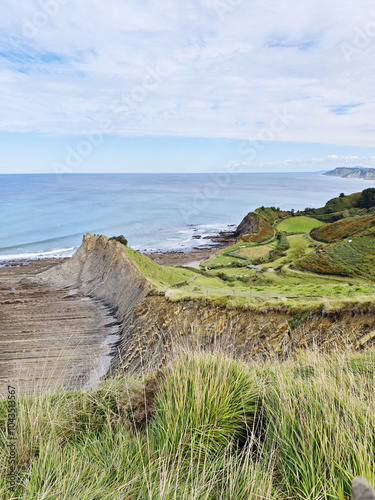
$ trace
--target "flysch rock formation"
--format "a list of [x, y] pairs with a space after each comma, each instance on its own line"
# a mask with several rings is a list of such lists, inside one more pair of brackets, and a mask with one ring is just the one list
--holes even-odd
[[236, 310], [216, 307], [197, 301], [181, 301], [173, 304], [164, 296], [151, 293], [152, 286], [133, 263], [120, 243], [101, 236], [85, 235], [82, 245], [73, 258], [59, 268], [52, 269], [40, 275], [40, 279], [58, 287], [67, 286], [71, 292], [83, 293], [101, 301], [111, 308], [121, 326], [121, 339], [111, 363], [110, 373], [115, 374], [119, 372], [131, 373], [148, 372], [162, 367], [177, 349], [185, 348], [214, 349], [218, 348], [246, 360], [272, 357], [278, 360], [286, 358], [306, 348], [311, 348], [325, 351], [355, 349], [363, 349], [373, 346], [375, 342], [375, 319], [372, 311], [361, 310], [356, 312], [351, 310], [328, 314], [323, 311], [306, 314], [297, 319], [280, 308], [266, 311]]
[[86, 233], [83, 238], [82, 244], [73, 257], [62, 265], [51, 269], [39, 275], [35, 281], [47, 284], [56, 288], [68, 288], [71, 293], [79, 293], [96, 299], [112, 309], [113, 313], [122, 322], [137, 306], [148, 293], [152, 287], [125, 252], [122, 244], [114, 240], [110, 240], [103, 236], [94, 236]]
[[[234, 310], [212, 306], [202, 301], [189, 301], [171, 302], [162, 294], [155, 294], [152, 290], [153, 286], [138, 269], [132, 261], [121, 243], [101, 236], [85, 235], [81, 246], [74, 256], [63, 264], [52, 268], [29, 279], [23, 286], [39, 287], [48, 292], [41, 303], [46, 305], [55, 292], [62, 293], [64, 302], [72, 304], [78, 299], [82, 305], [82, 299], [99, 302], [109, 310], [119, 325], [119, 341], [112, 350], [113, 355], [108, 374], [137, 373], [147, 373], [162, 367], [178, 349], [219, 349], [245, 360], [271, 358], [279, 361], [307, 348], [324, 351], [372, 348], [375, 344], [375, 318], [371, 307], [356, 311], [352, 309], [328, 314], [324, 310], [301, 315], [297, 318], [284, 310], [282, 306], [262, 311]], [[64, 328], [63, 333], [52, 329], [45, 345], [56, 345], [63, 337], [75, 334], [79, 321], [74, 325], [69, 324], [69, 317], [79, 318], [78, 314], [61, 309], [60, 324]], [[85, 340], [96, 337], [85, 328]], [[80, 356], [66, 366], [77, 364]], [[52, 318], [45, 312], [46, 321]]]
[[[73, 257], [60, 266], [56, 266], [32, 278], [32, 282], [59, 290], [64, 289], [72, 298], [76, 296], [83, 296], [93, 299], [109, 309], [119, 326], [119, 332], [122, 338], [126, 327], [132, 320], [132, 316], [136, 308], [148, 294], [152, 286], [129, 258], [122, 244], [114, 240], [110, 240], [103, 236], [94, 236], [86, 233], [83, 238], [82, 244]], [[116, 352], [117, 341], [112, 351]]]
[[87, 386], [93, 383], [108, 370], [110, 353], [117, 346], [119, 325], [117, 318], [124, 320], [148, 292], [150, 285], [127, 257], [120, 244], [102, 237], [85, 235], [81, 246], [74, 256], [61, 265], [35, 275], [23, 277], [0, 276], [0, 393], [6, 392], [8, 385], [16, 385], [20, 392], [60, 385], [67, 387]]

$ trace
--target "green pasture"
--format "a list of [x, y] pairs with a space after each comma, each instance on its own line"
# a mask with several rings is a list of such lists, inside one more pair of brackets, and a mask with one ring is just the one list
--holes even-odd
[[286, 231], [287, 233], [294, 232], [310, 232], [313, 228], [322, 226], [324, 223], [314, 218], [305, 216], [296, 216], [284, 220], [277, 225], [277, 230], [282, 231]]

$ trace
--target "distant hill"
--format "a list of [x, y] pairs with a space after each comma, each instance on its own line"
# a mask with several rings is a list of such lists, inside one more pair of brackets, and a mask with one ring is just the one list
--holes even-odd
[[355, 167], [351, 168], [347, 167], [339, 167], [335, 169], [324, 174], [323, 175], [331, 176], [335, 176], [343, 178], [359, 178], [365, 180], [375, 180], [375, 168], [371, 168]]
[[375, 280], [375, 268], [374, 264], [375, 248], [375, 188], [368, 188], [360, 193], [356, 193], [346, 196], [342, 194], [338, 197], [328, 201], [324, 207], [317, 209], [307, 209], [306, 214], [328, 223], [313, 229], [310, 233], [310, 238], [328, 244], [315, 252], [309, 253], [294, 263], [295, 268], [304, 271], [326, 274], [356, 277], [360, 276]]
[[[246, 215], [234, 234], [240, 243], [253, 243], [252, 252], [256, 245], [273, 243], [268, 254], [253, 258], [252, 264], [261, 265], [279, 261], [279, 266], [290, 265], [291, 269], [325, 275], [332, 275], [375, 280], [375, 187], [348, 195], [343, 193], [327, 202], [323, 208], [307, 208], [303, 211], [284, 211], [274, 207], [261, 207]], [[306, 235], [300, 241], [300, 247], [292, 248], [301, 233]], [[302, 248], [304, 242], [307, 248]], [[230, 256], [236, 256], [233, 251]]]

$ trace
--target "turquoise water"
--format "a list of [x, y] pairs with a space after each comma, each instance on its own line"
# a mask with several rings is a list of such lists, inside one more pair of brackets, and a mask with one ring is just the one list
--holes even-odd
[[133, 248], [141, 250], [188, 250], [195, 247], [208, 245], [209, 239], [203, 238], [219, 231], [232, 229], [231, 225], [237, 225], [246, 213], [262, 205], [273, 205], [285, 209], [323, 206], [326, 201], [342, 192], [348, 194], [375, 186], [375, 182], [323, 176], [315, 173], [291, 173], [269, 174], [151, 174], [33, 175], [0, 175], [0, 259], [71, 256], [80, 244], [84, 233], [104, 234], [108, 236], [124, 234]]

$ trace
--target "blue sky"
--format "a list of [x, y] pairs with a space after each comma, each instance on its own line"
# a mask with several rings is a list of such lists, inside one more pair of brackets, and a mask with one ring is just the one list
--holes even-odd
[[235, 168], [239, 171], [301, 171], [324, 170], [338, 166], [375, 166], [375, 56], [375, 6], [368, 0], [353, 2], [313, 0], [253, 1], [229, 0], [146, 0], [141, 3], [131, 0], [27, 0], [22, 2], [3, 0], [0, 5], [0, 173], [43, 172], [209, 172]]

